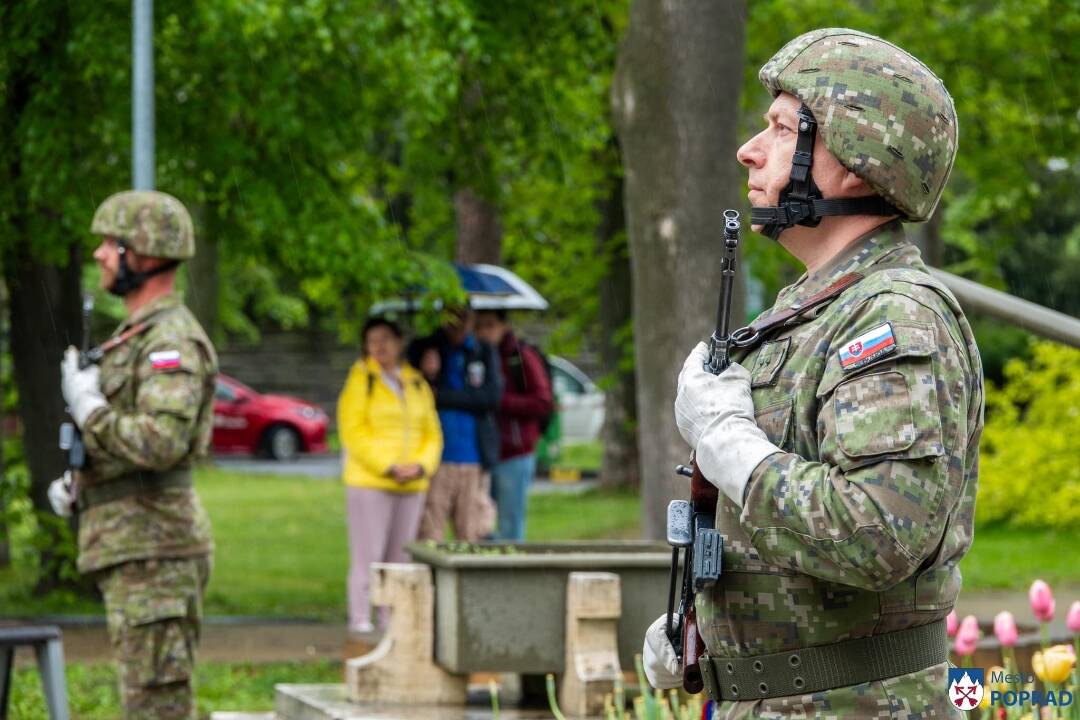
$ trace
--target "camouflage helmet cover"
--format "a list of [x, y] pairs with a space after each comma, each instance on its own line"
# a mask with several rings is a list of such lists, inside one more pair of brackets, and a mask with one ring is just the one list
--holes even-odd
[[96, 210], [91, 226], [91, 232], [98, 235], [115, 237], [124, 241], [132, 250], [144, 256], [183, 260], [193, 257], [195, 253], [193, 223], [187, 210], [178, 199], [165, 193], [154, 191], [123, 191], [110, 196]]
[[875, 36], [849, 29], [831, 28], [812, 31], [791, 40], [760, 69], [759, 79], [774, 96], [784, 91], [797, 97], [814, 113], [825, 145], [842, 165], [868, 183], [874, 191], [900, 209], [908, 221], [926, 221], [935, 209], [950, 173], [957, 152], [958, 126], [953, 102], [943, 83], [926, 66], [905, 51]]

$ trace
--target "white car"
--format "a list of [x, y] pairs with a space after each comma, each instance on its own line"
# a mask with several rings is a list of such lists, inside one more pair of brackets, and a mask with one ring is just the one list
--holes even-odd
[[566, 359], [556, 356], [549, 356], [552, 378], [553, 390], [557, 403], [561, 434], [560, 443], [565, 445], [594, 441], [598, 439], [603, 425], [605, 413], [605, 397], [603, 392], [577, 367]]

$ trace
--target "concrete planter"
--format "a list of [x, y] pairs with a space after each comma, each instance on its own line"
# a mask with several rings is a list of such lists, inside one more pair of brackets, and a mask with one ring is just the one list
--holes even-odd
[[407, 548], [414, 561], [431, 565], [435, 580], [435, 661], [453, 673], [492, 671], [528, 673], [562, 673], [565, 660], [566, 593], [567, 575], [572, 571], [603, 571], [620, 575], [622, 612], [618, 627], [618, 650], [623, 669], [632, 669], [634, 655], [641, 652], [644, 633], [653, 620], [666, 611], [671, 549], [666, 544], [646, 541], [606, 541], [539, 544], [478, 543], [479, 552], [457, 553], [446, 545], [413, 544]]

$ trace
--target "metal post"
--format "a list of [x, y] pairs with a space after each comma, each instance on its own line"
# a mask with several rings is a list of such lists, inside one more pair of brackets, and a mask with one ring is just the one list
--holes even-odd
[[137, 190], [150, 190], [155, 188], [155, 136], [153, 45], [153, 0], [133, 0], [133, 65], [132, 82], [133, 110], [132, 121], [133, 155], [132, 159], [133, 179], [133, 188]]
[[945, 284], [955, 295], [965, 310], [988, 315], [1043, 337], [1080, 349], [1080, 320], [1061, 313], [937, 269], [930, 269], [931, 274]]

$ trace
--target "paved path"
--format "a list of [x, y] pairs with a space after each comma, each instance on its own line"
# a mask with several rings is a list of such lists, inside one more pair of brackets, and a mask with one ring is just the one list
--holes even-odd
[[[343, 625], [333, 623], [283, 620], [269, 622], [255, 618], [212, 618], [206, 621], [199, 656], [204, 660], [224, 662], [267, 662], [314, 659], [342, 659], [346, 641]], [[65, 654], [69, 661], [106, 661], [110, 652], [103, 617], [45, 618], [43, 622], [59, 624], [63, 627]], [[1021, 625], [1035, 625], [1024, 591], [983, 591], [961, 595], [957, 607], [958, 615], [975, 614], [983, 625], [992, 623], [994, 615], [1002, 610], [1010, 610]], [[1072, 601], [1080, 598], [1080, 586], [1064, 587], [1055, 588], [1058, 614], [1051, 626], [1052, 635], [1066, 639], [1069, 635], [1065, 626], [1064, 615]], [[373, 636], [368, 643], [373, 646], [375, 641]], [[29, 662], [31, 658], [28, 654], [23, 660]]]

